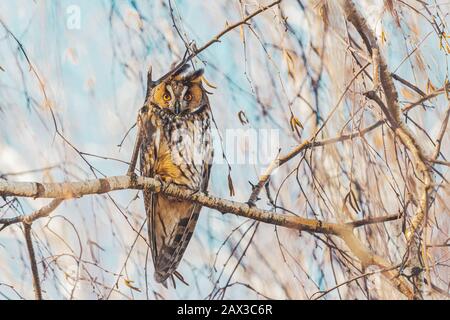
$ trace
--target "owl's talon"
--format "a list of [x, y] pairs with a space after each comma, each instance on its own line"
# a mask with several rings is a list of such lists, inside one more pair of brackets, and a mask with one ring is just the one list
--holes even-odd
[[249, 201], [246, 202], [249, 207], [256, 207], [256, 205], [254, 201], [249, 200]]
[[159, 182], [162, 186], [163, 187], [162, 191], [165, 192], [169, 186], [173, 183], [173, 179], [171, 177], [167, 177], [163, 178], [163, 177], [157, 174], [152, 177]]
[[199, 188], [195, 190], [192, 190], [194, 191], [190, 194], [190, 198], [191, 197], [197, 194], [202, 192], [200, 188]]
[[169, 178], [167, 178], [165, 182], [164, 192], [165, 191], [170, 187], [170, 186], [173, 182], [173, 179]]
[[127, 174], [125, 174], [131, 178], [131, 180], [136, 180], [138, 176], [137, 175], [135, 172], [127, 172]]
[[127, 176], [131, 177], [130, 178], [131, 184], [132, 186], [136, 184], [137, 183], [137, 179], [138, 177], [136, 173], [134, 172], [130, 172], [132, 173], [127, 173]]
[[163, 192], [165, 191], [167, 187], [165, 182], [163, 178], [158, 174], [155, 174], [152, 178], [158, 182], [161, 186], [161, 191]]
[[164, 183], [165, 183], [163, 179], [160, 175], [156, 174], [153, 176], [153, 180], [154, 179], [161, 184], [164, 185]]

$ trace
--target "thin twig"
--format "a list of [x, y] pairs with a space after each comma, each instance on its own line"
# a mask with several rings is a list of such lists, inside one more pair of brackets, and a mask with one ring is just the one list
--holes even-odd
[[220, 39], [225, 35], [236, 28], [242, 25], [247, 24], [249, 20], [250, 20], [261, 13], [282, 2], [282, 0], [278, 0], [273, 2], [266, 6], [262, 6], [261, 8], [250, 14], [243, 19], [233, 24], [229, 25], [215, 36], [209, 41], [199, 48], [194, 48], [189, 55], [186, 56], [168, 72], [155, 82], [156, 83], [163, 81], [182, 68], [183, 66], [209, 47], [215, 43], [220, 42]]
[[[412, 250], [411, 259], [411, 263], [420, 270], [421, 268], [421, 262], [418, 255], [420, 244], [416, 236], [421, 229], [428, 216], [428, 212], [430, 192], [433, 181], [430, 167], [427, 165], [426, 158], [416, 139], [401, 120], [400, 113], [401, 108], [398, 102], [398, 94], [393, 81], [392, 75], [388, 71], [388, 67], [384, 57], [380, 54], [380, 50], [374, 32], [368, 26], [366, 21], [357, 8], [352, 0], [342, 0], [341, 3], [347, 19], [355, 28], [361, 37], [365, 45], [367, 50], [372, 56], [372, 61], [378, 61], [379, 74], [381, 86], [385, 95], [386, 107], [381, 101], [381, 99], [375, 99], [386, 116], [393, 131], [400, 139], [403, 144], [412, 154], [415, 160], [417, 167], [423, 176], [422, 186], [416, 212], [409, 227], [406, 232], [406, 237], [409, 243], [408, 247]], [[414, 298], [422, 298], [421, 293], [423, 278], [420, 274], [416, 277], [417, 288]], [[377, 97], [376, 93], [372, 93], [373, 98]]]
[[357, 137], [361, 137], [382, 125], [386, 120], [380, 120], [364, 129], [348, 134], [343, 134], [337, 137], [316, 141], [313, 140], [313, 138], [306, 140], [302, 143], [293, 149], [285, 155], [281, 156], [277, 156], [271, 163], [264, 173], [260, 177], [258, 183], [253, 187], [252, 192], [249, 198], [248, 202], [251, 206], [255, 204], [262, 189], [267, 183], [274, 170], [281, 166], [299, 154], [304, 151], [315, 147], [319, 147], [328, 145], [353, 139]]
[[38, 269], [35, 254], [31, 237], [31, 224], [27, 223], [23, 223], [24, 228], [24, 232], [26, 243], [27, 248], [29, 256], [32, 274], [33, 282], [33, 286], [36, 300], [42, 300], [42, 293], [41, 289]]

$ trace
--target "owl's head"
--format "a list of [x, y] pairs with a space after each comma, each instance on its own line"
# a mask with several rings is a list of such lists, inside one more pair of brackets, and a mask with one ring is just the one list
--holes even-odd
[[182, 68], [179, 72], [175, 73], [152, 88], [149, 97], [149, 101], [152, 105], [169, 112], [176, 116], [179, 115], [186, 115], [198, 111], [206, 105], [204, 90], [202, 86], [202, 82], [203, 68], [186, 74], [184, 72], [187, 68]]

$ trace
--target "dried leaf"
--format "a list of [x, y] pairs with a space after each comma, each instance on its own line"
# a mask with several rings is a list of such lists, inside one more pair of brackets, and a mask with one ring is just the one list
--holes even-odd
[[284, 49], [283, 52], [284, 58], [285, 58], [288, 70], [288, 74], [291, 78], [295, 80], [295, 59], [291, 54], [289, 51]]
[[325, 29], [327, 29], [329, 25], [329, 13], [328, 0], [320, 0], [314, 5], [314, 9], [318, 15], [322, 18], [322, 22], [324, 23]]
[[425, 68], [426, 70], [424, 59], [422, 55], [419, 50], [418, 50], [414, 57], [415, 62], [415, 66], [420, 70], [425, 73], [426, 72]]
[[447, 39], [449, 39], [450, 37], [450, 35], [447, 35], [444, 31], [439, 37], [439, 49], [442, 50], [447, 51], [445, 52], [450, 53], [450, 47], [449, 43]]
[[350, 204], [351, 206], [356, 212], [360, 212], [361, 210], [358, 199], [355, 194], [353, 188], [350, 191]]
[[238, 117], [242, 125], [245, 125], [249, 123], [248, 119], [244, 112], [244, 111], [241, 110], [240, 112], [239, 110]]
[[228, 177], [228, 184], [230, 196], [234, 196], [235, 194], [235, 192], [231, 176], [231, 172], [229, 172]]
[[320, 5], [318, 9], [320, 17], [321, 17], [324, 24], [325, 28], [328, 28], [329, 24], [329, 12], [328, 3], [325, 1], [323, 1], [321, 5]]
[[384, 0], [385, 7], [392, 13], [394, 11], [394, 7], [393, 0]]
[[358, 201], [354, 193], [353, 189], [350, 189], [350, 190], [346, 195], [344, 199], [344, 203], [348, 203], [353, 210], [357, 213], [361, 211], [360, 207], [359, 206]]
[[5, 72], [5, 70], [0, 64], [0, 70], [4, 72]]
[[449, 100], [450, 102], [450, 93], [449, 82], [448, 78], [446, 78], [444, 84], [444, 88], [447, 100]]
[[436, 91], [436, 87], [433, 84], [430, 79], [428, 79], [427, 86], [427, 94], [429, 94], [435, 91]]
[[387, 41], [386, 33], [385, 32], [383, 28], [381, 31], [381, 43], [384, 45]]
[[96, 83], [95, 78], [91, 77], [89, 77], [86, 81], [85, 85], [87, 89], [87, 90], [91, 91], [95, 89], [95, 87]]
[[75, 48], [68, 48], [66, 51], [66, 56], [65, 56], [67, 60], [71, 62], [71, 63], [75, 65], [78, 64], [78, 54]]
[[403, 97], [410, 101], [416, 100], [418, 98], [417, 94], [413, 91], [407, 88], [403, 87], [400, 91]]
[[291, 115], [290, 124], [292, 132], [296, 132], [299, 137], [301, 136], [301, 134], [299, 130], [299, 127], [302, 131], [304, 127], [303, 126], [297, 117], [295, 117], [292, 113]]
[[125, 285], [131, 289], [136, 291], [140, 292], [142, 291], [138, 288], [132, 285], [133, 282], [135, 282], [127, 279], [124, 279], [124, 281]]
[[384, 0], [385, 7], [391, 14], [393, 16], [396, 23], [399, 28], [400, 26], [400, 21], [398, 13], [396, 9], [395, 8], [394, 1], [392, 0]]
[[240, 38], [243, 43], [245, 41], [244, 34], [244, 29], [242, 24], [240, 27]]

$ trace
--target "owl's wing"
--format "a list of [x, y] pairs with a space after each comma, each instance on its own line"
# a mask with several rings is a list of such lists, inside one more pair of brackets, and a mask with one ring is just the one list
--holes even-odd
[[[179, 264], [191, 238], [198, 218], [201, 207], [188, 201], [180, 201], [161, 194], [157, 194], [148, 191], [144, 191], [144, 202], [147, 215], [149, 236], [155, 272], [155, 280], [162, 283], [175, 272]], [[203, 173], [201, 181], [201, 191], [206, 191], [208, 184], [211, 166], [208, 161], [203, 164]], [[145, 170], [143, 167], [142, 173], [152, 175], [151, 170]]]
[[[195, 204], [193, 208], [192, 218], [189, 224], [188, 225], [187, 231], [188, 231], [185, 236], [185, 239], [182, 244], [183, 248], [181, 250], [181, 257], [184, 252], [192, 236], [200, 211], [202, 207], [201, 205]], [[203, 173], [201, 189], [202, 192], [206, 192], [208, 187], [209, 180], [211, 167], [211, 164], [206, 164], [203, 168]]]
[[161, 195], [146, 191], [144, 194], [144, 200], [147, 214], [149, 235], [153, 261], [155, 270], [155, 280], [159, 282], [164, 282], [176, 269], [181, 258], [185, 248], [184, 243], [186, 237], [187, 231], [194, 227], [197, 217], [193, 215], [193, 207], [195, 206], [188, 202], [180, 201]]
[[[202, 206], [197, 204], [191, 204], [189, 219], [185, 228], [182, 220], [179, 222], [176, 235], [174, 239], [174, 244], [179, 247], [175, 250], [175, 253], [172, 257], [172, 265], [169, 274], [175, 272], [177, 267], [180, 262], [193, 234], [199, 215]], [[204, 192], [207, 191], [210, 176], [211, 164], [204, 164], [203, 167], [203, 171], [202, 180], [201, 184], [200, 191]], [[181, 236], [181, 240], [177, 244], [177, 236]]]
[[[156, 160], [158, 150], [157, 149], [158, 142], [155, 134], [157, 130], [149, 117], [147, 115], [139, 118], [140, 132], [142, 139], [141, 148], [139, 153], [140, 157], [140, 171], [142, 176], [147, 177], [154, 177], [154, 169], [151, 164], [155, 162], [150, 160]], [[155, 264], [156, 250], [155, 232], [150, 232], [152, 224], [153, 226], [155, 224], [149, 221], [153, 219], [153, 213], [155, 210], [155, 193], [143, 189], [144, 201], [144, 205], [146, 213], [149, 233], [149, 239], [153, 262]]]

